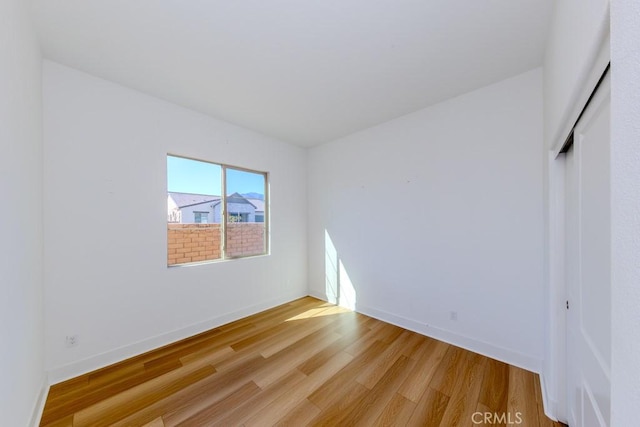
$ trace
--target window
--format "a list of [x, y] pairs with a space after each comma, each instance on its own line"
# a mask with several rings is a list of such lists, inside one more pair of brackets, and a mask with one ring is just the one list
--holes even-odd
[[194, 223], [205, 223], [205, 224], [209, 222], [208, 219], [208, 212], [194, 212]]
[[169, 266], [199, 262], [262, 255], [268, 253], [267, 173], [250, 170], [176, 156], [167, 155], [167, 262]]

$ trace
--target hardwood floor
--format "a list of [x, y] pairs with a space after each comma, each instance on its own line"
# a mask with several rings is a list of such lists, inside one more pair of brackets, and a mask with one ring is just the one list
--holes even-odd
[[326, 303], [309, 296], [62, 383], [51, 387], [41, 422], [42, 426], [264, 426], [379, 426], [458, 426], [486, 425], [561, 426], [543, 415], [538, 375]]

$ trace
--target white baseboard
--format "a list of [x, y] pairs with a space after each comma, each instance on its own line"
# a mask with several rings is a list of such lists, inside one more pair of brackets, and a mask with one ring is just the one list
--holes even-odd
[[[54, 384], [92, 371], [197, 334], [230, 322], [259, 312], [293, 300], [305, 296], [305, 292], [286, 295], [257, 304], [179, 329], [150, 338], [100, 354], [66, 365], [52, 369], [48, 372], [49, 384]], [[391, 313], [370, 307], [358, 305], [356, 311], [380, 320], [466, 349], [486, 356], [540, 374], [542, 365], [540, 360], [521, 353], [425, 324]], [[326, 301], [326, 297], [310, 290], [309, 295]], [[42, 407], [48, 390], [48, 384], [43, 390]], [[541, 386], [544, 398], [546, 392], [545, 387]], [[553, 410], [549, 406], [549, 413], [553, 415]], [[545, 414], [548, 407], [545, 403]]]
[[[525, 354], [462, 335], [440, 328], [432, 326], [388, 312], [371, 307], [369, 307], [358, 304], [355, 311], [377, 319], [403, 328], [477, 353], [536, 373], [540, 373], [542, 366], [542, 360]], [[310, 291], [310, 295], [326, 301], [327, 297]]]
[[323, 295], [312, 290], [308, 290], [308, 296], [310, 296], [319, 299], [323, 301], [328, 301], [327, 296], [325, 295]]
[[43, 375], [42, 383], [40, 389], [33, 406], [32, 414], [29, 426], [34, 427], [38, 427], [40, 423], [48, 394], [49, 390], [49, 384], [46, 375]]
[[357, 310], [358, 312], [395, 325], [439, 340], [471, 351], [536, 373], [541, 371], [542, 364], [541, 360], [515, 351], [462, 335], [440, 328], [432, 326], [407, 318], [370, 307], [358, 305]]
[[557, 412], [558, 406], [556, 401], [549, 398], [549, 393], [547, 389], [544, 374], [542, 371], [539, 375], [540, 381], [540, 387], [542, 396], [544, 413], [546, 416], [554, 421], [559, 421], [558, 417], [556, 416]]
[[110, 365], [160, 347], [195, 335], [225, 324], [293, 300], [306, 296], [306, 291], [288, 294], [256, 304], [182, 328], [165, 333], [124, 346], [65, 365], [48, 370], [49, 384], [55, 384]]

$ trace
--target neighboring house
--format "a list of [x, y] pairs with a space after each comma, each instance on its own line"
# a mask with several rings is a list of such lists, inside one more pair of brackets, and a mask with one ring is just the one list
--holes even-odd
[[216, 221], [214, 205], [215, 206], [220, 204], [220, 196], [173, 192], [169, 192], [167, 200], [168, 214], [167, 222], [176, 223], [207, 223], [220, 222], [220, 215]]
[[[220, 223], [222, 218], [222, 208], [220, 196], [173, 192], [168, 192], [167, 204], [168, 210], [168, 215], [167, 220], [171, 223]], [[227, 205], [230, 221], [235, 222], [264, 222], [264, 201], [259, 199], [248, 199], [237, 192], [227, 197]]]
[[255, 222], [264, 222], [265, 220], [265, 204], [264, 200], [260, 199], [252, 198], [248, 198], [245, 200], [248, 200], [254, 207], [255, 205]]

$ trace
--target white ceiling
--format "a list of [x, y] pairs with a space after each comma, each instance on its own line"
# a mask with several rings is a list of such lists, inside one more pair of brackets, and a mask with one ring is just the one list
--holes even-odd
[[45, 56], [61, 63], [282, 140], [309, 147], [341, 137], [541, 65], [553, 0], [55, 0], [32, 0]]

